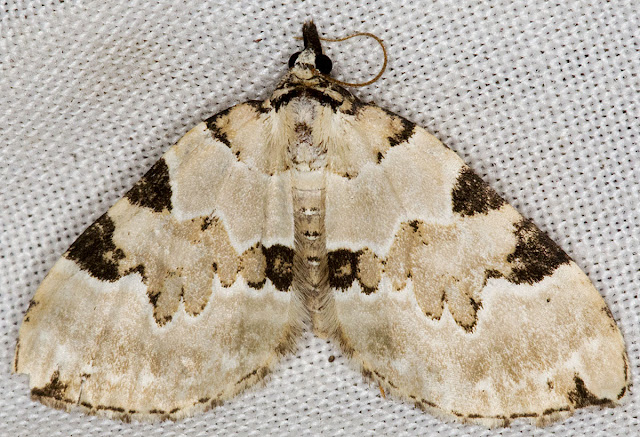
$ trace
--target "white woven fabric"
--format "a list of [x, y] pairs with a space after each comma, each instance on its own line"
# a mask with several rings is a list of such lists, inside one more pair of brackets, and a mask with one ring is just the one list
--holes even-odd
[[[283, 0], [220, 2], [193, 0], [155, 2], [119, 0], [73, 2], [24, 0], [0, 5], [0, 378], [0, 436], [344, 435], [523, 436], [561, 435], [623, 437], [638, 435], [640, 396], [633, 388], [624, 405], [614, 409], [580, 411], [569, 420], [540, 429], [516, 421], [511, 428], [498, 431], [444, 422], [395, 399], [382, 399], [376, 386], [368, 386], [335, 347], [308, 334], [301, 340], [298, 354], [283, 360], [269, 382], [210, 412], [177, 423], [129, 424], [50, 409], [29, 400], [28, 377], [9, 373], [21, 318], [39, 282], [80, 232], [109, 208], [178, 138], [199, 121], [235, 103], [249, 99], [266, 98], [284, 72], [289, 55], [298, 50], [302, 22], [312, 17], [324, 36], [336, 37], [367, 30], [383, 38], [389, 53], [389, 68], [377, 83], [353, 92], [424, 126], [461, 155], [487, 182], [563, 247], [587, 273], [604, 296], [625, 337], [634, 381], [640, 376], [640, 304], [638, 300], [640, 237], [640, 148], [638, 143], [640, 72], [640, 18], [633, 0], [607, 2], [482, 1], [356, 1], [332, 0], [296, 2]], [[364, 81], [375, 74], [383, 59], [373, 40], [361, 38], [325, 46], [334, 63], [334, 76], [350, 81]]]

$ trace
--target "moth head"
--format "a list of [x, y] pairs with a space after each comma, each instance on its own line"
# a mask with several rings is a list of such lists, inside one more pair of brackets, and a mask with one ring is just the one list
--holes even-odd
[[303, 24], [303, 32], [304, 48], [302, 51], [294, 53], [289, 60], [289, 68], [295, 75], [305, 79], [317, 74], [315, 71], [325, 75], [329, 74], [332, 68], [332, 62], [327, 56], [322, 53], [322, 48], [316, 26], [311, 20]]

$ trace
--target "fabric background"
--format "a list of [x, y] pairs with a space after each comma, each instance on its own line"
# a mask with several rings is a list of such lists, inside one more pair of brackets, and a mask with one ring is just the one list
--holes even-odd
[[[639, 151], [640, 17], [633, 1], [427, 1], [268, 1], [252, 2], [105, 0], [80, 2], [20, 1], [0, 3], [0, 436], [144, 436], [267, 435], [598, 436], [631, 436], [640, 433], [638, 390], [633, 388], [624, 405], [614, 409], [585, 409], [564, 422], [540, 429], [516, 421], [510, 428], [495, 430], [444, 422], [395, 399], [382, 399], [377, 386], [368, 386], [335, 347], [308, 334], [299, 342], [299, 352], [283, 360], [267, 383], [210, 412], [177, 423], [129, 424], [50, 409], [29, 400], [28, 377], [9, 373], [21, 318], [40, 281], [75, 238], [133, 185], [171, 144], [199, 121], [231, 105], [249, 99], [266, 98], [286, 70], [288, 57], [300, 48], [301, 23], [312, 17], [325, 37], [338, 37], [365, 30], [383, 38], [389, 54], [389, 68], [378, 82], [353, 92], [424, 126], [462, 156], [487, 182], [563, 247], [587, 273], [606, 300], [626, 339], [634, 382], [640, 377], [640, 305], [638, 300], [640, 237]], [[365, 81], [374, 75], [382, 63], [381, 52], [372, 39], [360, 38], [324, 46], [334, 63], [334, 76], [349, 81]]]

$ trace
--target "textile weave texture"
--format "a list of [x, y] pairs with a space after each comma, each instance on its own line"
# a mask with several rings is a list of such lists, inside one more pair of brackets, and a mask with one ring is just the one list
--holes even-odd
[[[28, 377], [9, 373], [19, 327], [29, 301], [44, 276], [75, 238], [133, 185], [163, 153], [196, 123], [240, 101], [267, 98], [286, 69], [289, 56], [300, 49], [301, 24], [312, 17], [325, 37], [341, 37], [357, 32], [373, 32], [385, 41], [389, 56], [388, 69], [377, 83], [352, 90], [360, 99], [378, 104], [425, 127], [456, 152], [499, 193], [552, 237], [586, 272], [606, 300], [625, 337], [634, 382], [640, 377], [639, 229], [640, 223], [640, 96], [640, 16], [633, 1], [433, 1], [239, 1], [235, 2], [110, 0], [75, 2], [25, 0], [0, 3], [0, 342], [0, 436], [155, 436], [255, 435], [444, 436], [632, 436], [640, 432], [638, 389], [632, 388], [623, 405], [614, 409], [584, 409], [565, 421], [541, 429], [517, 421], [509, 428], [496, 430], [445, 422], [396, 399], [383, 399], [377, 387], [367, 384], [336, 347], [307, 333], [299, 343], [298, 353], [283, 359], [268, 382], [207, 413], [174, 423], [125, 423], [54, 410], [29, 400]], [[353, 82], [369, 80], [381, 66], [383, 55], [373, 39], [357, 38], [324, 46], [334, 63], [334, 77]]]

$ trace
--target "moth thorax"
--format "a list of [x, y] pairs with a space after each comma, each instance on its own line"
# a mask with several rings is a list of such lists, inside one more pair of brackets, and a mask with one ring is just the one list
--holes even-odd
[[291, 113], [293, 129], [292, 139], [288, 148], [288, 155], [293, 168], [298, 171], [304, 172], [325, 169], [327, 161], [327, 152], [326, 145], [317, 139], [317, 135], [314, 135], [314, 127], [318, 114], [317, 107], [318, 103], [310, 98], [302, 97], [292, 101], [288, 109]]

